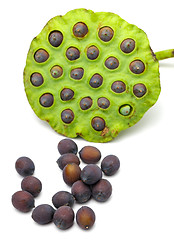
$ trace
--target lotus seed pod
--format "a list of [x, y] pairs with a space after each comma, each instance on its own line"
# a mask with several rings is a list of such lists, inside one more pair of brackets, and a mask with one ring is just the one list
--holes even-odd
[[114, 13], [100, 12], [94, 12], [90, 10], [82, 9], [77, 9], [68, 12], [63, 16], [56, 16], [50, 20], [39, 34], [32, 41], [28, 54], [24, 71], [24, 82], [26, 94], [29, 102], [32, 108], [38, 117], [48, 122], [54, 130], [61, 134], [70, 138], [74, 138], [80, 136], [90, 142], [108, 142], [117, 136], [119, 132], [132, 126], [140, 120], [148, 109], [154, 105], [157, 100], [160, 93], [159, 64], [158, 60], [168, 57], [174, 57], [174, 51], [164, 52], [160, 52], [155, 55], [151, 49], [148, 38], [144, 31], [134, 25], [130, 24]]

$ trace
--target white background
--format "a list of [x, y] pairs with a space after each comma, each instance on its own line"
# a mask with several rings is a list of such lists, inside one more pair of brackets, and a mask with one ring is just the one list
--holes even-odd
[[[174, 20], [172, 0], [158, 1], [149, 1], [131, 0], [117, 1], [113, 0], [101, 1], [90, 0], [86, 1], [32, 0], [28, 1], [1, 1], [0, 12], [0, 62], [0, 135], [1, 139], [0, 156], [0, 182], [1, 186], [0, 199], [0, 218], [1, 224], [0, 239], [40, 239], [44, 240], [51, 239], [99, 239], [103, 240], [107, 238], [121, 240], [174, 240], [174, 156], [173, 152], [174, 120], [174, 59], [163, 60], [160, 64], [161, 94], [156, 104], [144, 115], [143, 119], [134, 126], [120, 134], [116, 139], [109, 143], [101, 144], [88, 143], [82, 139], [75, 139], [80, 149], [87, 144], [98, 147], [102, 153], [102, 158], [109, 154], [114, 154], [119, 157], [121, 164], [120, 171], [109, 179], [113, 187], [113, 194], [108, 202], [100, 204], [93, 200], [85, 204], [93, 208], [96, 214], [96, 223], [90, 231], [82, 231], [75, 222], [73, 227], [66, 231], [61, 231], [52, 224], [41, 226], [35, 223], [31, 218], [31, 212], [24, 214], [19, 212], [11, 206], [11, 195], [20, 189], [22, 177], [17, 174], [14, 167], [16, 159], [21, 156], [28, 156], [34, 161], [36, 168], [34, 176], [38, 177], [43, 183], [43, 191], [36, 199], [36, 206], [42, 203], [51, 204], [52, 195], [60, 190], [70, 190], [62, 180], [61, 172], [56, 163], [58, 157], [57, 144], [63, 137], [54, 132], [48, 125], [37, 118], [28, 104], [24, 90], [23, 81], [23, 71], [27, 54], [31, 41], [41, 30], [49, 19], [57, 15], [64, 15], [67, 11], [77, 8], [82, 7], [96, 11], [108, 11], [116, 13], [128, 22], [136, 25], [144, 30], [147, 34], [154, 52], [166, 49], [174, 48], [174, 30], [173, 26]], [[77, 203], [74, 207], [75, 214], [81, 205]]]

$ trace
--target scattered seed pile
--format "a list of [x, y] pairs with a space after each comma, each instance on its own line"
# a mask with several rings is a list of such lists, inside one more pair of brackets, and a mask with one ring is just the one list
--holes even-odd
[[[33, 161], [27, 157], [21, 157], [16, 161], [15, 166], [16, 169], [19, 174], [24, 177], [21, 183], [21, 190], [16, 192], [12, 195], [12, 203], [15, 208], [22, 212], [28, 212], [35, 208], [32, 212], [32, 219], [37, 223], [43, 225], [52, 222], [56, 225], [57, 228], [65, 230], [69, 228], [73, 225], [75, 216], [73, 208], [72, 208], [75, 202], [83, 204], [90, 200], [92, 198], [99, 202], [104, 202], [108, 200], [112, 193], [112, 185], [108, 180], [103, 178], [103, 174], [106, 176], [111, 176], [115, 174], [120, 167], [120, 162], [117, 156], [111, 155], [106, 156], [101, 162], [101, 168], [97, 164], [101, 158], [101, 154], [100, 150], [92, 146], [84, 146], [79, 152], [79, 157], [77, 156], [78, 148], [75, 142], [70, 139], [62, 139], [58, 145], [58, 150], [61, 155], [58, 159], [57, 163], [62, 172], [64, 182], [71, 187], [71, 192], [61, 190], [55, 193], [52, 197], [52, 206], [48, 204], [42, 204], [35, 207], [35, 197], [38, 196], [42, 189], [42, 184], [40, 180], [32, 175], [33, 175], [35, 168]], [[80, 228], [87, 230], [91, 228], [94, 225], [96, 217], [94, 212], [89, 206], [83, 206], [76, 212], [76, 221]], [[80, 167], [80, 159], [86, 164], [82, 170]]]
[[128, 23], [115, 14], [101, 12], [95, 13], [89, 10], [81, 9], [77, 9], [69, 12], [65, 15], [52, 18], [46, 25], [37, 37], [33, 39], [28, 53], [24, 75], [24, 80], [25, 90], [30, 104], [37, 116], [42, 119], [47, 121], [57, 132], [72, 138], [80, 136], [89, 141], [98, 142], [106, 142], [112, 140], [121, 131], [133, 125], [142, 118], [144, 114], [157, 100], [160, 92], [159, 69], [159, 65], [157, 60], [150, 47], [148, 39], [145, 33], [140, 29], [134, 25]]

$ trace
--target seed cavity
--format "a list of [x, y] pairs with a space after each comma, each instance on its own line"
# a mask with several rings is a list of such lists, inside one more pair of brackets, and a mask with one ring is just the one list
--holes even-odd
[[61, 44], [63, 40], [63, 35], [60, 31], [54, 30], [56, 31], [52, 31], [49, 35], [48, 39], [50, 43], [53, 47], [59, 47]]
[[71, 61], [78, 59], [80, 56], [80, 52], [77, 48], [73, 47], [71, 47], [67, 49], [66, 53], [66, 57]]
[[107, 26], [100, 28], [99, 33], [98, 32], [99, 37], [102, 41], [107, 42], [111, 40], [114, 34], [114, 33], [113, 29]]
[[111, 70], [118, 68], [119, 64], [119, 62], [117, 58], [113, 57], [110, 57], [106, 59], [105, 64], [106, 67]]
[[139, 98], [143, 97], [146, 93], [147, 91], [146, 86], [144, 84], [140, 83], [135, 85], [134, 84], [133, 91], [134, 95]]
[[103, 77], [99, 74], [97, 73], [93, 75], [92, 78], [91, 78], [89, 83], [92, 88], [97, 88], [101, 86], [103, 82]]
[[111, 88], [113, 92], [114, 91], [116, 93], [121, 93], [125, 91], [126, 90], [126, 86], [124, 82], [120, 81], [116, 81], [112, 84]]
[[132, 111], [132, 107], [130, 105], [126, 104], [122, 106], [121, 106], [119, 110], [120, 114], [124, 116], [126, 116], [130, 115], [131, 111]]
[[50, 72], [53, 78], [58, 78], [63, 74], [63, 70], [62, 67], [61, 67], [57, 65], [53, 67], [52, 68]]
[[128, 38], [124, 40], [123, 40], [120, 46], [121, 50], [125, 53], [131, 53], [135, 48], [135, 41], [132, 39]]
[[95, 46], [90, 46], [87, 50], [87, 55], [88, 59], [93, 60], [95, 60], [99, 55], [99, 49]]
[[40, 101], [39, 99], [41, 105], [44, 107], [51, 107], [53, 105], [54, 99], [53, 95], [50, 93], [46, 93], [44, 94], [40, 97]]
[[34, 58], [36, 62], [41, 63], [45, 62], [49, 57], [49, 55], [47, 51], [43, 49], [40, 49], [36, 51], [34, 55]]
[[75, 24], [73, 28], [73, 33], [75, 37], [82, 38], [88, 33], [88, 28], [86, 24], [82, 22], [79, 22]]
[[91, 122], [91, 124], [94, 129], [94, 130], [98, 131], [102, 131], [105, 127], [105, 122], [103, 118], [99, 117], [94, 117]]
[[69, 109], [64, 109], [66, 110], [63, 110], [61, 114], [61, 118], [63, 122], [69, 124], [73, 121], [74, 117], [74, 115], [73, 111]]
[[145, 68], [145, 67], [144, 63], [140, 60], [134, 60], [136, 61], [132, 61], [129, 66], [129, 67], [132, 72], [132, 73], [136, 74], [140, 74], [144, 72]]
[[33, 86], [37, 87], [42, 85], [44, 81], [43, 76], [39, 73], [35, 72], [37, 73], [33, 73], [30, 78], [30, 80]]
[[86, 97], [82, 99], [81, 98], [80, 105], [80, 106], [82, 110], [86, 110], [90, 108], [92, 105], [92, 99], [90, 97]]
[[60, 94], [61, 98], [63, 101], [67, 101], [72, 99], [74, 95], [74, 91], [68, 88], [66, 88], [62, 90]]
[[84, 73], [84, 69], [82, 68], [76, 68], [70, 71], [72, 72], [70, 74], [71, 78], [76, 79], [74, 80], [79, 80], [83, 77]]

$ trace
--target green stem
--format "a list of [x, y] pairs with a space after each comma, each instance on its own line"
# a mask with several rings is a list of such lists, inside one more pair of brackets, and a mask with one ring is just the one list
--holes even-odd
[[166, 50], [160, 51], [155, 53], [157, 60], [161, 60], [174, 57], [174, 49], [168, 49], [170, 50]]

